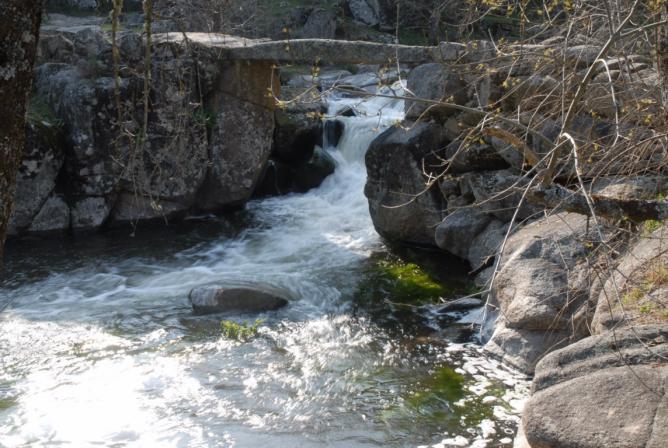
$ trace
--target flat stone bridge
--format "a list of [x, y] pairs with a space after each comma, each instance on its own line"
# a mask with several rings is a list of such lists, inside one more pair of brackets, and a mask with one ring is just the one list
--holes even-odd
[[[397, 63], [415, 65], [432, 62], [448, 63], [456, 61], [471, 53], [478, 53], [479, 49], [467, 44], [444, 42], [436, 46], [412, 46], [356, 41], [317, 39], [274, 40], [260, 39], [249, 39], [230, 35], [210, 33], [170, 33], [154, 34], [154, 43], [159, 46], [165, 45], [178, 47], [179, 51], [196, 52], [210, 63], [216, 64], [219, 72], [218, 82], [214, 89], [218, 93], [273, 111], [276, 105], [275, 97], [280, 95], [280, 85], [279, 78], [275, 73], [275, 65], [286, 64], [393, 64]], [[266, 95], [269, 90], [274, 95]]]
[[306, 62], [322, 61], [328, 64], [382, 64], [390, 62], [397, 62], [409, 64], [418, 64], [432, 62], [447, 62], [456, 60], [467, 51], [467, 45], [458, 43], [444, 42], [437, 46], [413, 46], [356, 41], [317, 39], [302, 39], [273, 41], [264, 39], [249, 39], [223, 34], [199, 33], [165, 33], [155, 35], [155, 42], [193, 45], [202, 50], [213, 52], [222, 60], [266, 61], [275, 62]]

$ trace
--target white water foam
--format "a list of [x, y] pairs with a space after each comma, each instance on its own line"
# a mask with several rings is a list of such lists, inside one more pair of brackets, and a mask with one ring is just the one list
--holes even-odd
[[[108, 250], [70, 268], [66, 260], [48, 261], [50, 273], [0, 291], [1, 297], [12, 305], [0, 315], [0, 446], [228, 447], [361, 446], [414, 446], [428, 441], [439, 446], [438, 437], [403, 417], [403, 403], [419, 377], [429, 377], [433, 363], [452, 364], [471, 380], [466, 385], [468, 400], [485, 399], [491, 388], [506, 385], [504, 396], [489, 395], [498, 402], [493, 417], [469, 428], [459, 428], [460, 434], [443, 434], [443, 442], [486, 443], [516, 421], [518, 412], [510, 404], [523, 394], [522, 385], [511, 372], [483, 357], [474, 345], [449, 344], [448, 349], [417, 355], [367, 319], [351, 315], [348, 297], [360, 280], [358, 266], [374, 252], [385, 250], [370, 220], [367, 201], [362, 193], [366, 177], [364, 155], [373, 138], [403, 116], [403, 103], [384, 98], [369, 99], [332, 98], [330, 116], [352, 105], [361, 117], [339, 117], [346, 127], [337, 148], [326, 148], [338, 163], [337, 170], [320, 187], [309, 192], [255, 201], [247, 205], [254, 224], [237, 238], [199, 242], [191, 248], [161, 256], [124, 257]], [[186, 296], [191, 288], [207, 284], [260, 285], [291, 297], [290, 307], [267, 315], [259, 338], [244, 345], [220, 337], [216, 318], [192, 318]], [[456, 406], [467, 407], [465, 399]]]

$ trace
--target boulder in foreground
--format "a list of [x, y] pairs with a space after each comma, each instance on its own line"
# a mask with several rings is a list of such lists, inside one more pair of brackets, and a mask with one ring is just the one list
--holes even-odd
[[548, 355], [540, 361], [536, 369], [532, 388], [534, 393], [524, 409], [523, 424], [527, 440], [532, 448], [590, 448], [607, 447], [652, 448], [665, 447], [668, 439], [668, 403], [666, 392], [668, 381], [668, 328], [664, 325], [647, 325], [612, 331], [587, 338]]
[[213, 286], [208, 287], [202, 287], [193, 289], [188, 296], [191, 303], [195, 314], [202, 315], [232, 311], [243, 312], [259, 312], [276, 310], [287, 305], [289, 301], [284, 298], [268, 293], [254, 289], [248, 288], [228, 288]]

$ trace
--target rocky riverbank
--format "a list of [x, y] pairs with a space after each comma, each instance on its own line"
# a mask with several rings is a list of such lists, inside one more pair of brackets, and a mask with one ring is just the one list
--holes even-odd
[[[657, 220], [634, 227], [614, 220], [573, 213], [565, 206], [548, 207], [526, 198], [537, 160], [528, 160], [527, 152], [541, 158], [549, 148], [533, 133], [521, 144], [508, 138], [505, 132], [481, 134], [479, 130], [487, 116], [472, 109], [494, 105], [500, 113], [545, 101], [558, 84], [546, 68], [535, 74], [535, 67], [545, 67], [540, 55], [560, 51], [548, 43], [537, 45], [509, 67], [497, 62], [505, 58], [488, 42], [478, 42], [455, 65], [425, 64], [410, 71], [407, 89], [422, 99], [451, 102], [455, 107], [419, 102], [406, 102], [406, 121], [375, 139], [367, 155], [368, 179], [365, 191], [377, 232], [393, 241], [438, 247], [468, 261], [487, 302], [485, 351], [535, 378], [532, 395], [524, 414], [525, 438], [520, 434], [515, 446], [548, 447], [659, 446], [664, 442], [668, 416], [666, 405], [668, 326], [668, 226]], [[660, 167], [652, 174], [624, 176], [620, 167], [602, 166], [591, 158], [580, 179], [597, 199], [642, 200], [665, 200], [668, 184], [665, 149], [658, 149], [639, 164]], [[566, 131], [581, 145], [612, 145], [617, 130], [614, 125], [615, 98], [597, 91], [597, 82], [586, 97], [590, 113], [576, 116]], [[635, 107], [633, 102], [656, 103], [656, 75], [647, 64], [632, 64], [617, 79], [617, 88], [624, 93], [623, 107]], [[521, 123], [539, 129], [541, 135], [555, 140], [561, 123], [535, 112], [520, 116]], [[568, 48], [563, 56], [585, 70], [596, 48]], [[640, 116], [637, 123], [626, 130], [629, 135], [652, 135], [653, 129]], [[563, 160], [561, 182], [568, 184], [570, 167]]]
[[[241, 206], [253, 197], [309, 190], [333, 172], [333, 162], [322, 149], [340, 138], [340, 124], [330, 120], [324, 130], [321, 118], [325, 109], [317, 92], [344, 85], [348, 94], [367, 95], [408, 73], [406, 90], [417, 99], [406, 102], [405, 120], [377, 136], [366, 155], [368, 178], [365, 191], [377, 233], [394, 242], [438, 248], [466, 261], [487, 304], [484, 351], [534, 378], [533, 393], [524, 412], [524, 429], [515, 446], [545, 447], [662, 446], [668, 425], [667, 386], [668, 228], [664, 222], [589, 217], [561, 204], [547, 206], [528, 193], [537, 181], [535, 174], [565, 130], [577, 149], [557, 161], [557, 185], [604, 199], [664, 201], [668, 190], [666, 149], [659, 145], [653, 117], [659, 112], [659, 77], [644, 54], [613, 55], [592, 73], [591, 85], [581, 100], [585, 107], [566, 125], [540, 107], [554, 100], [553, 92], [574, 89], [596, 62], [599, 48], [574, 40], [567, 45], [556, 37], [522, 47], [481, 41], [432, 47], [446, 63], [430, 63], [393, 70], [354, 66], [319, 72], [317, 65], [297, 74], [286, 70], [274, 77], [270, 60], [220, 61], [217, 53], [189, 45], [189, 40], [156, 39], [149, 68], [145, 66], [145, 43], [130, 16], [119, 36], [120, 66], [115, 74], [110, 34], [103, 18], [51, 15], [43, 27], [28, 129], [28, 145], [17, 183], [16, 208], [9, 230], [13, 236], [88, 232], [151, 221], [169, 221], [197, 213], [217, 213]], [[348, 13], [368, 26], [382, 28], [373, 2], [349, 2]], [[615, 150], [620, 140], [644, 144], [634, 161], [640, 168], [631, 175]], [[311, 8], [301, 30], [332, 28], [329, 20], [317, 22], [329, 12]], [[575, 70], [567, 82], [561, 80], [555, 60]], [[144, 96], [145, 73], [151, 76], [149, 95]], [[621, 124], [617, 116], [624, 111], [635, 111]], [[499, 117], [512, 117], [492, 126], [485, 123]], [[234, 40], [242, 50], [248, 42]], [[350, 107], [342, 115], [359, 113]]]

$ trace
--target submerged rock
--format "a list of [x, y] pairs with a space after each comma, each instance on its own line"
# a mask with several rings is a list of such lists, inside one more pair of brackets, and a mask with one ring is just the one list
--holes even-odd
[[188, 296], [191, 303], [195, 314], [204, 315], [230, 311], [247, 312], [258, 312], [275, 310], [283, 307], [288, 304], [288, 300], [269, 293], [249, 288], [228, 288], [211, 286], [213, 287], [202, 287], [193, 289]]

